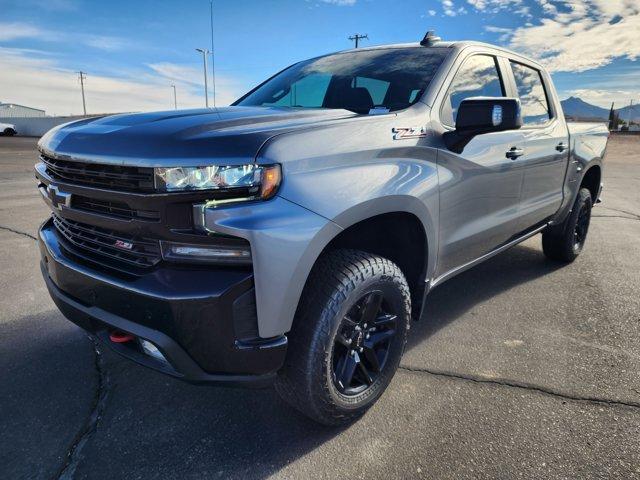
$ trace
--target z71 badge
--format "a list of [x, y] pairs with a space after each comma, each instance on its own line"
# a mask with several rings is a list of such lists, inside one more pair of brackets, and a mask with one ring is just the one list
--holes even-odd
[[397, 128], [392, 128], [393, 138], [395, 140], [407, 139], [416, 138], [422, 138], [427, 136], [427, 131], [426, 127], [401, 127]]
[[115, 247], [122, 249], [128, 250], [132, 250], [133, 249], [133, 245], [131, 242], [127, 242], [122, 240], [116, 240], [116, 242], [114, 244]]

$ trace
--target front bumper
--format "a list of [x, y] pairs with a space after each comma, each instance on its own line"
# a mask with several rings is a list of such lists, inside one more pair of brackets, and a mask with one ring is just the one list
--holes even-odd
[[[283, 362], [286, 354], [287, 341], [285, 336], [263, 339], [258, 337], [252, 272], [228, 268], [199, 268], [179, 266], [170, 266], [159, 268], [139, 277], [126, 279], [91, 268], [66, 252], [58, 240], [55, 228], [50, 220], [43, 224], [39, 232], [42, 272], [50, 294], [57, 306], [67, 318], [103, 341], [119, 353], [143, 365], [191, 382], [220, 382], [232, 385], [262, 386], [270, 383]], [[165, 362], [145, 353], [138, 342], [114, 343], [109, 340], [109, 333], [117, 329], [153, 343], [164, 356]]]

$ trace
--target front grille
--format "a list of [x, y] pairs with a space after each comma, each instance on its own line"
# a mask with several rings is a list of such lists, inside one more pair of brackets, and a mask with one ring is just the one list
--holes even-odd
[[137, 210], [131, 209], [126, 203], [94, 199], [78, 195], [73, 195], [72, 200], [72, 207], [81, 210], [129, 220], [138, 219], [136, 220], [158, 221], [160, 217], [159, 212], [155, 211]]
[[154, 192], [154, 168], [88, 163], [57, 159], [46, 155], [39, 156], [46, 166], [46, 171], [52, 178], [74, 184], [116, 190], [138, 192]]
[[73, 255], [105, 267], [128, 273], [149, 269], [158, 263], [161, 257], [159, 242], [153, 240], [129, 236], [119, 233], [69, 220], [54, 215], [53, 220], [59, 239], [66, 250]]

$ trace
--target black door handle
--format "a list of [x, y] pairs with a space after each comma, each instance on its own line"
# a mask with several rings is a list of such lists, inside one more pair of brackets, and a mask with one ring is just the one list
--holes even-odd
[[568, 146], [562, 142], [561, 142], [555, 147], [558, 152], [563, 152], [567, 150], [568, 148]]
[[517, 147], [513, 146], [515, 147], [511, 147], [511, 149], [507, 151], [505, 155], [506, 157], [512, 159], [510, 160], [514, 160], [523, 155], [524, 155], [524, 149]]

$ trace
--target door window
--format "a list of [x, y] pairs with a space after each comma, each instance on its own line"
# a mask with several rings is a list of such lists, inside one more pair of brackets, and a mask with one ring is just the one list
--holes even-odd
[[530, 126], [540, 125], [546, 123], [551, 117], [550, 109], [541, 76], [538, 70], [528, 67], [522, 64], [511, 61], [511, 65], [514, 76], [518, 94], [521, 103], [523, 123]]
[[454, 126], [457, 112], [461, 102], [467, 98], [480, 96], [487, 97], [504, 97], [504, 90], [497, 65], [495, 57], [487, 55], [475, 55], [466, 59], [456, 74], [450, 86], [441, 111], [441, 120], [445, 125]]

